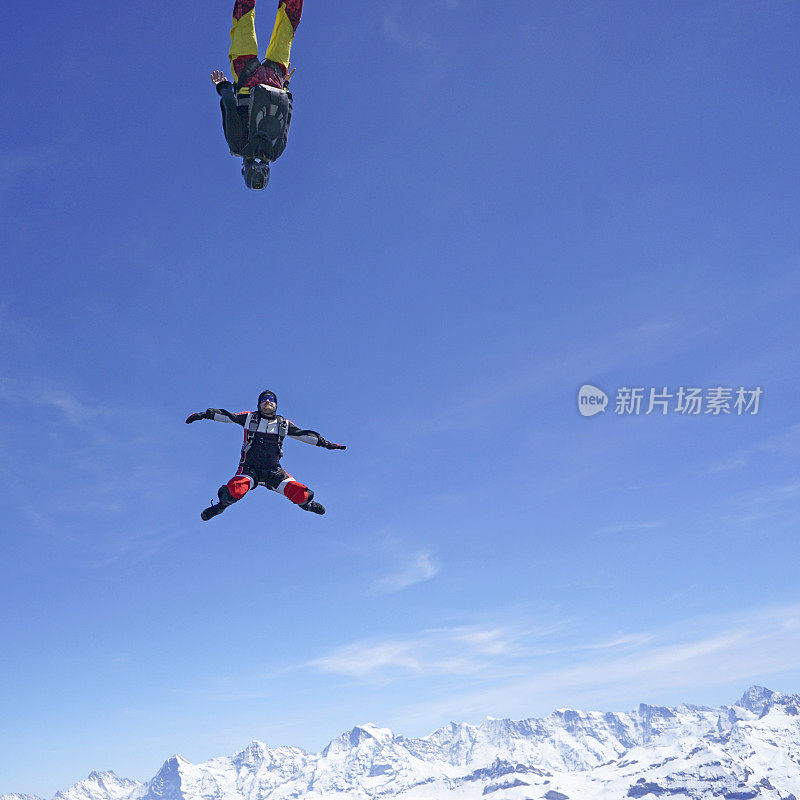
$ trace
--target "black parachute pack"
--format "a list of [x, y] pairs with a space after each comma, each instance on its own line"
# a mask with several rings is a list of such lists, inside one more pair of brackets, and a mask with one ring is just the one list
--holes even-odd
[[[250, 160], [258, 158], [264, 161], [274, 161], [281, 155], [286, 145], [292, 113], [292, 95], [287, 91], [260, 84], [250, 88], [250, 93], [246, 95], [238, 94], [262, 64], [257, 58], [252, 58], [244, 67], [235, 84], [225, 81], [217, 85], [217, 91], [220, 96], [224, 133], [232, 155]], [[277, 73], [280, 66], [269, 60], [263, 63]]]
[[245, 159], [257, 158], [271, 162], [275, 161], [283, 152], [286, 146], [292, 113], [292, 98], [289, 92], [262, 84], [250, 87], [248, 121], [248, 134], [246, 146], [242, 149], [241, 154]]

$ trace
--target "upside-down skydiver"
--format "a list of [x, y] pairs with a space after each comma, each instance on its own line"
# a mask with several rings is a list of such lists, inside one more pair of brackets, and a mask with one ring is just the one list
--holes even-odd
[[303, 0], [280, 0], [273, 32], [263, 62], [258, 57], [258, 46], [255, 28], [255, 0], [235, 0], [229, 59], [233, 75], [233, 83], [227, 80], [221, 70], [212, 71], [211, 78], [220, 96], [224, 132], [231, 154], [243, 158], [242, 175], [248, 188], [256, 190], [264, 189], [269, 182], [270, 164], [282, 154], [286, 146], [292, 114], [292, 96], [287, 89], [294, 70], [290, 71], [290, 53], [294, 35], [302, 15]]

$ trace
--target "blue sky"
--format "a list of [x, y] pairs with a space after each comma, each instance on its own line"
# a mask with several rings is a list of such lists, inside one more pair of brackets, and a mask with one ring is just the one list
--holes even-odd
[[[750, 682], [789, 692], [800, 689], [800, 598], [797, 587], [800, 427], [797, 411], [798, 206], [797, 5], [790, 2], [574, 3], [395, 0], [346, 9], [309, 0], [293, 51], [295, 111], [290, 141], [265, 194], [248, 194], [223, 141], [210, 69], [227, 66], [229, 3], [41, 4], [34, 27], [8, 33], [5, 62], [22, 73], [5, 83], [0, 175], [5, 270], [0, 307], [0, 472], [6, 485], [0, 579], [0, 790], [51, 794], [99, 768], [146, 780], [173, 751], [195, 761], [232, 752], [252, 739], [316, 749], [355, 723], [369, 721], [420, 736], [447, 722], [542, 715], [563, 706], [627, 709], [638, 703], [731, 703]], [[280, 413], [349, 447], [343, 454], [288, 441], [284, 463], [329, 509], [321, 519], [262, 489], [206, 526], [198, 514], [236, 468], [240, 435], [233, 426], [182, 423], [188, 413], [211, 406], [245, 410], [265, 386], [278, 392]], [[584, 382], [601, 387], [763, 387], [756, 416], [579, 416], [575, 396]], [[257, 7], [262, 48], [272, 27], [273, 5]], [[47, 78], [31, 92], [24, 83], [40, 64]]]

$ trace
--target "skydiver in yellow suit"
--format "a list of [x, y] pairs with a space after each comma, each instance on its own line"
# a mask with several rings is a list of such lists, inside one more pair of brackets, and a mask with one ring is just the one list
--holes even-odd
[[242, 175], [249, 189], [264, 189], [269, 181], [270, 163], [278, 158], [285, 148], [292, 114], [292, 96], [287, 87], [294, 70], [290, 71], [290, 53], [294, 35], [302, 15], [303, 0], [279, 0], [277, 16], [265, 59], [260, 62], [255, 27], [255, 0], [235, 0], [229, 57], [234, 83], [227, 80], [222, 71], [212, 71], [211, 78], [220, 96], [225, 137], [232, 154], [243, 158]]

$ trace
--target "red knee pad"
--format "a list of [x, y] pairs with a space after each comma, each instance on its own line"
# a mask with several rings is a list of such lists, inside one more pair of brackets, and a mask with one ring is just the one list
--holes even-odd
[[239, 475], [234, 477], [227, 483], [227, 487], [232, 497], [237, 500], [241, 499], [250, 489], [250, 478], [243, 475]]
[[309, 494], [308, 488], [299, 482], [291, 481], [284, 486], [284, 493], [286, 497], [296, 504], [300, 505], [304, 503], [308, 500]]

